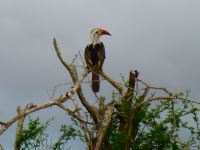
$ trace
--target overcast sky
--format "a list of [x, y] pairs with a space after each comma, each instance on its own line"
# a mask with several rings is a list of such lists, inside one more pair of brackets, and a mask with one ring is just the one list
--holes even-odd
[[[105, 28], [114, 36], [111, 37], [105, 36], [102, 39], [106, 48], [106, 60], [104, 66], [104, 71], [109, 74], [115, 79], [120, 81], [120, 73], [123, 73], [126, 77], [131, 69], [137, 69], [140, 73], [140, 78], [149, 83], [156, 86], [162, 86], [174, 91], [179, 91], [187, 89], [191, 89], [191, 97], [200, 99], [199, 88], [200, 90], [200, 71], [199, 67], [200, 61], [199, 57], [200, 55], [200, 0], [89, 0], [0, 0], [0, 95], [0, 120], [7, 120], [16, 114], [16, 109], [17, 105], [23, 106], [30, 102], [39, 103], [47, 102], [48, 98], [47, 90], [57, 84], [66, 82], [69, 78], [67, 73], [56, 57], [55, 52], [52, 46], [52, 38], [56, 37], [62, 49], [63, 57], [69, 62], [73, 59], [74, 55], [79, 51], [83, 52], [86, 45], [90, 42], [89, 35], [90, 30], [96, 27]], [[68, 120], [65, 113], [56, 109], [56, 106], [36, 114], [34, 116], [40, 115], [44, 120], [54, 116], [56, 121], [61, 121], [64, 117], [68, 123]], [[14, 139], [15, 125], [11, 128], [0, 137], [0, 143], [5, 145], [6, 150], [11, 149]], [[100, 95], [110, 96], [112, 89], [101, 89]], [[80, 144], [72, 144], [72, 149], [82, 149]], [[51, 131], [55, 135], [59, 131]], [[53, 115], [49, 115], [52, 111]]]

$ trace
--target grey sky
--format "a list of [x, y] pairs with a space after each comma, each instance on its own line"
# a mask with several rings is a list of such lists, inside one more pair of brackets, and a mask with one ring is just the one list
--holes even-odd
[[[106, 48], [106, 58], [104, 70], [115, 79], [120, 81], [120, 73], [127, 75], [130, 69], [137, 69], [140, 73], [140, 78], [154, 85], [166, 87], [172, 90], [178, 91], [190, 88], [192, 91], [191, 95], [195, 98], [200, 98], [199, 90], [200, 86], [199, 82], [200, 72], [199, 66], [200, 62], [200, 16], [200, 0], [153, 0], [149, 1], [141, 0], [44, 0], [0, 0], [0, 44], [0, 68], [1, 72], [0, 77], [0, 120], [5, 119], [10, 119], [16, 112], [15, 110], [17, 105], [24, 105], [30, 102], [41, 103], [48, 101], [47, 90], [57, 84], [65, 82], [69, 77], [65, 70], [56, 57], [52, 44], [53, 37], [56, 37], [62, 49], [62, 54], [66, 60], [71, 61], [78, 51], [82, 52], [89, 41], [89, 33], [92, 28], [97, 27], [101, 27], [106, 29], [112, 33], [113, 37], [103, 37], [102, 39]], [[49, 112], [54, 112], [53, 114], [57, 120], [61, 120], [66, 117], [64, 113], [53, 108], [34, 115], [40, 115], [44, 118], [49, 118]], [[14, 139], [12, 135], [15, 130], [13, 127], [0, 137], [0, 143], [3, 143], [6, 147], [13, 146], [9, 142]], [[110, 92], [107, 90], [101, 90], [100, 94], [108, 96]]]

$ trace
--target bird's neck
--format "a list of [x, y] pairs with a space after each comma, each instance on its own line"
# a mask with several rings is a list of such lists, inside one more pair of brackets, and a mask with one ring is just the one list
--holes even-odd
[[100, 39], [100, 37], [97, 37], [91, 36], [91, 44], [95, 45], [101, 42]]

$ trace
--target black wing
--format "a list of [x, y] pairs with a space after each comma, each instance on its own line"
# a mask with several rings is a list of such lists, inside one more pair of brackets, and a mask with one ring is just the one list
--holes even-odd
[[92, 68], [95, 66], [97, 66], [102, 69], [103, 63], [104, 63], [105, 55], [105, 50], [104, 46], [102, 42], [99, 43], [95, 45], [91, 44], [87, 45], [87, 47], [85, 49], [85, 54], [84, 52], [85, 60], [86, 62], [89, 67]]
[[105, 48], [103, 43], [101, 41], [100, 45], [99, 54], [99, 65], [100, 65], [99, 67], [102, 71], [102, 67], [105, 59]]
[[90, 66], [88, 67], [92, 68], [92, 63], [90, 54], [90, 50], [91, 44], [87, 45], [87, 47], [85, 49], [84, 55], [87, 66]]

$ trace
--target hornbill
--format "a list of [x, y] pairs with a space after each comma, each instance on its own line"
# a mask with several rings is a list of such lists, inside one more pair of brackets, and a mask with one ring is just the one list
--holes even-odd
[[111, 34], [107, 31], [103, 29], [98, 28], [94, 28], [96, 29], [91, 30], [90, 35], [91, 40], [91, 44], [88, 44], [86, 48], [85, 47], [85, 51], [84, 55], [87, 66], [92, 72], [92, 88], [93, 92], [98, 92], [99, 90], [100, 85], [99, 76], [99, 72], [101, 72], [105, 57], [105, 51], [104, 44], [100, 41], [100, 37], [103, 35], [110, 35], [111, 37]]

